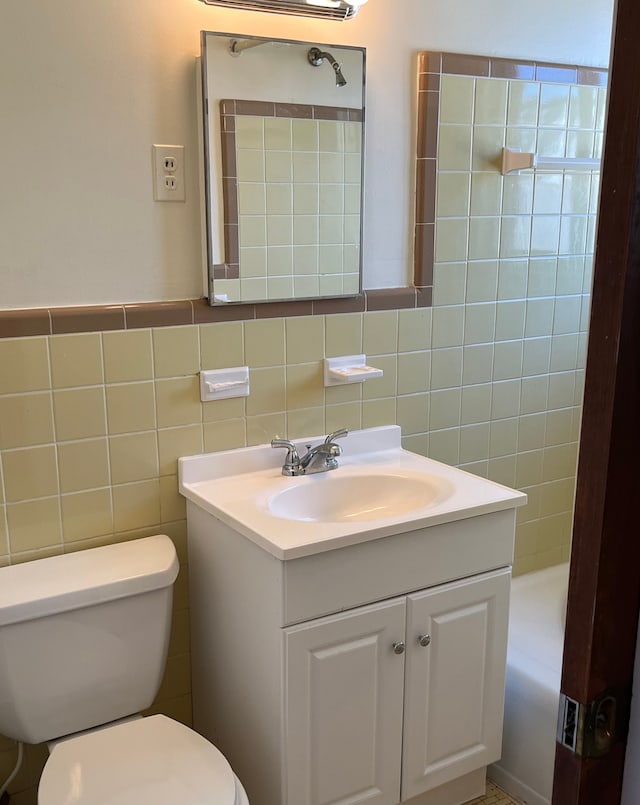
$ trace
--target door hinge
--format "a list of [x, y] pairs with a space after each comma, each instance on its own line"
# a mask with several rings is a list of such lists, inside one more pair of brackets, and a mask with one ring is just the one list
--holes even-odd
[[557, 742], [581, 757], [600, 757], [607, 754], [613, 745], [625, 735], [628, 727], [628, 719], [630, 695], [627, 691], [608, 689], [586, 704], [577, 701], [562, 693], [560, 696], [557, 733]]

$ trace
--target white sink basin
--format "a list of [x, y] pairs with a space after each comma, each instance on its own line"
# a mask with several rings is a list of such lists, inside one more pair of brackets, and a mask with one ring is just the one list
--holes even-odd
[[[188, 506], [200, 508], [281, 560], [294, 559], [391, 535], [487, 513], [513, 508], [526, 502], [527, 495], [405, 450], [401, 447], [401, 435], [399, 426], [386, 426], [352, 432], [340, 442], [344, 450], [337, 469], [307, 476], [287, 477], [281, 474], [283, 454], [266, 445], [179, 458], [179, 490], [188, 500]], [[304, 444], [321, 442], [324, 436], [299, 441], [298, 448], [304, 452]]]
[[307, 522], [355, 522], [377, 520], [406, 514], [429, 506], [451, 492], [453, 488], [451, 484], [435, 477], [420, 477], [403, 474], [377, 474], [341, 475], [338, 469], [330, 472], [302, 479], [307, 482], [279, 491], [268, 499], [267, 506], [270, 513], [279, 518]]

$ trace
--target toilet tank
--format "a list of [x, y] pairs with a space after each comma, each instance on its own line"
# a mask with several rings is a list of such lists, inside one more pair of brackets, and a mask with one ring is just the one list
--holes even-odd
[[93, 727], [142, 711], [153, 702], [163, 676], [168, 646], [172, 604], [172, 586], [180, 569], [174, 545], [166, 535], [159, 535], [0, 568], [0, 734], [25, 742], [40, 743]]

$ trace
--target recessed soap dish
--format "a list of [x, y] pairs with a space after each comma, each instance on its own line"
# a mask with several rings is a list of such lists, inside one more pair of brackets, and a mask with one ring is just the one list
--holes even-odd
[[344, 356], [324, 359], [324, 387], [352, 383], [356, 383], [375, 378], [379, 378], [383, 376], [383, 370], [366, 365], [366, 355], [357, 355], [353, 356]]

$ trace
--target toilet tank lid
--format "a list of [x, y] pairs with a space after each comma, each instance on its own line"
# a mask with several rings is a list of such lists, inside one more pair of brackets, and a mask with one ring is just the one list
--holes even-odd
[[179, 564], [174, 544], [167, 535], [156, 535], [140, 539], [37, 560], [0, 569], [0, 626], [11, 624], [171, 586], [177, 577]]

